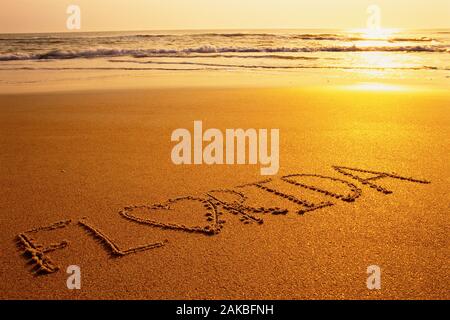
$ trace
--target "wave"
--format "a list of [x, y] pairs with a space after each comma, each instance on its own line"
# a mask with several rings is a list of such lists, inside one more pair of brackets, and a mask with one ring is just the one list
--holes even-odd
[[192, 48], [176, 49], [130, 49], [100, 48], [81, 50], [53, 50], [43, 53], [8, 53], [0, 54], [0, 61], [29, 60], [55, 60], [64, 59], [87, 58], [117, 57], [124, 56], [132, 56], [137, 58], [150, 57], [157, 55], [162, 55], [180, 56], [194, 54], [242, 53], [289, 53], [332, 52], [369, 52], [373, 51], [394, 52], [421, 52], [444, 53], [450, 52], [449, 46], [419, 46], [359, 46], [353, 45], [351, 46], [331, 46], [309, 47], [226, 47], [204, 46]]
[[256, 69], [260, 68], [267, 69], [309, 69], [307, 68], [316, 69], [352, 69], [375, 70], [449, 70], [448, 68], [444, 68], [440, 69], [438, 67], [430, 66], [404, 67], [377, 67], [371, 66], [367, 67], [361, 66], [339, 66], [309, 65], [284, 66], [274, 65], [275, 66], [267, 65], [254, 65], [232, 64], [205, 63], [201, 62], [181, 61], [176, 62], [172, 61], [154, 61], [118, 60], [109, 60], [109, 62], [118, 63], [148, 64], [169, 65], [191, 65], [213, 67], [221, 67], [244, 68]]
[[240, 69], [277, 69], [281, 70], [320, 69], [353, 70], [435, 70], [443, 70], [448, 71], [450, 68], [440, 68], [433, 66], [401, 67], [375, 67], [355, 66], [323, 65], [307, 65], [287, 66], [265, 65], [223, 64], [211, 63], [191, 62], [187, 61], [175, 62], [149, 61], [115, 60], [110, 60], [110, 62], [119, 63], [132, 63], [145, 65], [149, 65], [153, 64], [158, 65], [186, 65], [202, 67], [203, 68], [197, 68], [155, 67], [71, 67], [20, 67], [0, 68], [0, 70], [46, 70], [50, 71], [75, 70], [89, 70], [112, 71], [116, 70], [131, 71], [159, 70], [170, 71], [198, 71], [209, 70]]
[[0, 68], [0, 70], [4, 71], [13, 70], [19, 70], [34, 71], [38, 70], [55, 71], [63, 71], [67, 70], [76, 71], [95, 70], [102, 71], [116, 71], [114, 70], [123, 71], [143, 71], [147, 70], [170, 71], [192, 71], [215, 70], [219, 70], [221, 69], [201, 68], [174, 68], [152, 67], [144, 67], [140, 68], [132, 67], [121, 67], [117, 68], [113, 67], [16, 67], [14, 68]]
[[[406, 37], [382, 38], [372, 38], [368, 39], [360, 34], [318, 33], [287, 33], [283, 34], [277, 33], [255, 33], [238, 32], [234, 33], [202, 33], [180, 34], [123, 34], [119, 35], [101, 34], [86, 34], [83, 36], [69, 35], [50, 35], [32, 36], [28, 35], [5, 37], [0, 37], [0, 41], [20, 43], [30, 42], [47, 43], [54, 43], [80, 41], [93, 40], [103, 41], [108, 40], [112, 42], [119, 40], [160, 39], [166, 38], [170, 39], [175, 38], [191, 38], [195, 39], [202, 38], [263, 38], [283, 40], [289, 39], [300, 40], [333, 41], [367, 41], [365, 40], [376, 41], [403, 42], [431, 42], [437, 40], [429, 37]], [[440, 32], [444, 34], [447, 32]]]
[[[270, 54], [248, 55], [224, 54], [184, 54], [180, 55], [168, 54], [155, 54], [148, 57], [157, 58], [190, 58], [188, 59], [197, 58], [232, 58], [237, 59], [235, 58], [244, 59], [269, 59], [292, 60], [320, 60], [318, 59], [327, 60], [339, 60], [339, 58], [323, 57], [322, 58], [311, 56], [300, 56], [284, 55]], [[138, 57], [143, 57], [142, 55]]]
[[[142, 38], [147, 39], [177, 37], [207, 38], [256, 38], [292, 39], [305, 40], [313, 40], [344, 41], [364, 41], [369, 40], [365, 37], [360, 35], [349, 35], [333, 33], [303, 34], [288, 34], [266, 33], [247, 33], [239, 32], [237, 33], [208, 33], [186, 34], [140, 34], [121, 36], [121, 38]], [[381, 38], [370, 38], [371, 41], [377, 40], [381, 41], [398, 42], [428, 42], [435, 41], [435, 39], [428, 37], [396, 37], [391, 39]]]

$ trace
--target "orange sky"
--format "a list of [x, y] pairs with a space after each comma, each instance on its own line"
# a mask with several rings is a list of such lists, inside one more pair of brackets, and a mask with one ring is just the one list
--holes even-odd
[[388, 28], [443, 28], [450, 27], [450, 0], [380, 0], [376, 1], [364, 0], [196, 0], [40, 0], [1, 0], [0, 23], [0, 33], [17, 32], [35, 32], [66, 31], [66, 7], [72, 3], [81, 6], [82, 18], [81, 31], [136, 30], [191, 29], [208, 29], [299, 28], [365, 28], [367, 19], [366, 8], [371, 4], [378, 4], [382, 10], [382, 26]]

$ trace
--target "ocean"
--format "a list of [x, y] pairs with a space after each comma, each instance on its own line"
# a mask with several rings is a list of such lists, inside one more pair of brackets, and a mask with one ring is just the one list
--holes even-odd
[[[305, 70], [331, 69], [342, 72], [342, 76], [346, 77], [353, 72], [386, 72], [402, 78], [403, 72], [409, 72], [407, 78], [415, 77], [413, 72], [421, 72], [419, 77], [431, 77], [436, 80], [448, 80], [450, 67], [450, 30], [397, 31], [379, 36], [365, 34], [361, 31], [327, 30], [287, 30], [197, 31], [107, 32], [82, 33], [22, 34], [0, 34], [0, 72], [5, 74], [0, 77], [0, 83], [26, 83], [30, 77], [23, 76], [24, 72], [41, 71], [50, 73], [55, 72], [86, 71], [93, 72], [124, 71], [128, 73], [135, 71], [145, 72], [158, 71], [204, 71], [212, 70], [223, 71], [270, 72], [300, 74]], [[50, 77], [39, 77], [36, 81], [46, 81]], [[14, 76], [14, 71], [22, 71], [20, 76]]]

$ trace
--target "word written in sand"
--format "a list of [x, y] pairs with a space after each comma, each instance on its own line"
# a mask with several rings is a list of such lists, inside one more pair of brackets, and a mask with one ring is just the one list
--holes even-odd
[[[148, 227], [190, 233], [197, 233], [211, 236], [219, 234], [223, 229], [228, 218], [238, 217], [240, 222], [247, 224], [263, 224], [264, 220], [259, 216], [264, 214], [281, 215], [289, 214], [289, 209], [277, 207], [255, 207], [247, 204], [248, 195], [244, 191], [250, 188], [255, 188], [285, 201], [295, 207], [295, 212], [301, 215], [329, 207], [335, 206], [335, 202], [327, 201], [317, 201], [313, 202], [298, 195], [284, 192], [269, 186], [273, 179], [266, 180], [237, 186], [232, 189], [223, 189], [207, 191], [203, 197], [186, 196], [174, 198], [162, 203], [147, 205], [129, 205], [120, 210], [119, 215], [123, 218], [131, 222]], [[34, 266], [32, 270], [37, 274], [48, 274], [56, 272], [60, 269], [47, 255], [53, 251], [66, 248], [70, 243], [66, 240], [45, 246], [35, 241], [35, 235], [40, 232], [49, 232], [70, 226], [78, 226], [84, 229], [102, 244], [106, 251], [114, 257], [120, 257], [162, 247], [167, 244], [167, 240], [150, 243], [124, 249], [119, 246], [116, 241], [84, 217], [74, 224], [72, 220], [64, 220], [42, 227], [34, 228], [19, 234], [17, 240], [23, 254]], [[302, 191], [308, 191], [343, 202], [355, 202], [363, 193], [362, 189], [352, 182], [340, 178], [315, 174], [306, 174], [301, 173], [282, 176], [278, 182]], [[340, 166], [332, 166], [335, 171], [351, 179], [384, 195], [392, 194], [392, 191], [378, 184], [380, 179], [394, 179], [398, 181], [423, 184], [429, 184], [429, 181], [401, 176], [397, 174], [352, 168]], [[174, 222], [162, 222], [147, 216], [159, 212], [169, 212], [184, 202], [201, 206], [200, 213], [203, 217], [204, 223], [188, 225]], [[343, 188], [348, 192], [338, 191], [331, 191], [306, 181], [312, 178]]]
[[[274, 175], [278, 173], [279, 167], [279, 129], [270, 129], [270, 155], [268, 148], [268, 129], [249, 129], [245, 130], [241, 129], [226, 129], [224, 135], [220, 129], [209, 129], [203, 132], [203, 126], [202, 121], [194, 121], [194, 129], [193, 134], [187, 129], [176, 129], [172, 134], [171, 138], [172, 142], [179, 142], [172, 148], [171, 158], [173, 163], [177, 165], [199, 165], [203, 164], [212, 165], [221, 165], [225, 164], [230, 165], [239, 164], [237, 165], [249, 164], [254, 165], [259, 164], [266, 167], [260, 169], [262, 175]], [[207, 146], [202, 144], [207, 141]]]

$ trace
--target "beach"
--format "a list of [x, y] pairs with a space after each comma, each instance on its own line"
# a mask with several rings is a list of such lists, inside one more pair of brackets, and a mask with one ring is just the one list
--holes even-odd
[[[182, 81], [175, 75], [167, 76], [172, 85], [158, 85], [154, 78], [151, 86], [118, 80], [117, 86], [107, 87], [98, 79], [79, 87], [61, 86], [54, 91], [51, 83], [35, 90], [4, 90], [0, 96], [0, 137], [1, 151], [0, 188], [1, 298], [6, 299], [449, 299], [450, 274], [448, 265], [449, 247], [448, 229], [450, 160], [448, 140], [450, 127], [448, 76], [436, 86], [429, 86], [430, 78], [419, 79], [428, 83], [412, 84], [397, 78], [393, 84], [379, 86], [351, 81], [336, 84], [333, 77], [318, 77], [319, 85], [304, 86], [308, 79], [273, 83], [256, 73], [239, 79], [259, 79], [262, 86], [251, 80], [238, 86], [232, 81], [211, 85]], [[275, 177], [260, 176], [259, 166], [249, 165], [176, 166], [171, 161], [171, 133], [178, 128], [192, 128], [194, 120], [201, 120], [209, 128], [278, 128], [280, 132], [280, 170]], [[59, 270], [46, 274], [34, 274], [36, 264], [23, 254], [25, 245], [16, 237], [26, 233], [34, 242], [46, 246], [67, 241], [61, 248], [45, 253]], [[380, 172], [408, 178], [400, 179], [387, 176], [371, 182], [393, 192], [386, 194], [336, 170], [333, 166]], [[273, 180], [262, 185], [314, 203], [331, 202], [328, 206], [299, 215], [300, 205], [251, 184], [269, 178]], [[350, 182], [358, 191], [351, 202], [286, 182], [281, 178], [294, 174], [306, 174], [302, 180], [305, 184], [338, 194], [346, 194]], [[251, 207], [275, 207], [288, 211], [281, 214], [247, 212], [251, 217], [224, 208], [223, 203], [245, 200]], [[367, 267], [378, 264], [382, 271], [382, 290], [367, 290]], [[67, 290], [68, 265], [80, 266], [82, 290]], [[26, 231], [71, 219], [50, 230]], [[126, 250], [154, 243], [161, 245], [137, 252]], [[207, 195], [212, 189], [221, 201], [216, 203]], [[141, 219], [141, 223], [123, 215], [124, 211]], [[217, 78], [198, 77], [204, 84]], [[166, 226], [173, 225], [173, 229], [157, 227], [155, 221]], [[361, 171], [353, 171], [353, 175], [368, 176]], [[217, 233], [204, 232], [220, 226]], [[197, 231], [188, 230], [192, 226], [201, 226]]]

